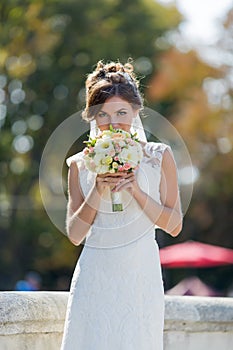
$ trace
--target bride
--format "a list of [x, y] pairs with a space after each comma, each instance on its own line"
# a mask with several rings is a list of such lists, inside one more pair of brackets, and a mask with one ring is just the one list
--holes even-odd
[[[109, 173], [98, 175], [91, 172], [85, 167], [82, 151], [68, 158], [67, 163], [69, 167], [68, 178], [68, 199], [66, 224], [68, 237], [74, 245], [85, 244], [75, 269], [71, 285], [61, 350], [163, 350], [164, 296], [158, 246], [154, 236], [154, 230], [157, 226], [174, 237], [178, 235], [182, 228], [182, 216], [177, 177], [177, 171], [172, 152], [169, 146], [163, 143], [147, 142], [138, 112], [144, 107], [138, 84], [131, 64], [111, 63], [105, 64], [100, 61], [94, 71], [86, 79], [86, 107], [83, 113], [83, 118], [91, 123], [91, 136], [96, 135], [101, 131], [108, 129], [112, 124], [113, 128], [137, 132], [143, 149], [143, 158], [138, 169], [130, 173]], [[121, 194], [124, 210], [120, 212], [111, 212], [111, 191]]]

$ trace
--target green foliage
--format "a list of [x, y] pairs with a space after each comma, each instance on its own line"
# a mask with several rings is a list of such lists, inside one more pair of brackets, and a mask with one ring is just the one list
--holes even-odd
[[[11, 0], [2, 0], [0, 6], [0, 85], [5, 95], [0, 112], [1, 135], [0, 140], [0, 210], [1, 214], [0, 233], [1, 244], [0, 249], [0, 289], [11, 289], [18, 278], [23, 278], [24, 273], [29, 270], [36, 270], [41, 273], [45, 288], [51, 289], [58, 288], [57, 278], [63, 274], [66, 279], [67, 270], [70, 275], [81, 247], [76, 248], [53, 226], [43, 208], [39, 190], [38, 175], [41, 154], [50, 134], [66, 118], [84, 105], [85, 89], [84, 85], [86, 74], [90, 72], [98, 60], [102, 59], [106, 61], [115, 60], [127, 61], [129, 57], [133, 57], [137, 72], [145, 85], [154, 70], [154, 58], [162, 51], [156, 45], [156, 40], [166, 32], [176, 27], [182, 18], [176, 9], [164, 7], [152, 0], [98, 0], [56, 0], [33, 0], [29, 1]], [[82, 139], [75, 147], [82, 147]], [[64, 175], [64, 182], [66, 182], [67, 168]]]
[[[232, 195], [233, 191], [232, 172], [232, 153], [222, 153], [218, 151], [219, 137], [223, 150], [228, 139], [232, 141], [232, 111], [211, 109], [208, 105], [207, 97], [202, 88], [203, 80], [209, 77], [227, 79], [214, 69], [205, 64], [201, 63], [195, 52], [184, 54], [172, 49], [166, 39], [166, 33], [177, 28], [182, 18], [175, 6], [165, 7], [153, 0], [1, 0], [0, 7], [0, 96], [2, 100], [0, 106], [0, 233], [0, 290], [12, 289], [17, 279], [22, 278], [27, 270], [37, 270], [42, 276], [44, 289], [68, 289], [69, 279], [76, 260], [83, 247], [75, 247], [57, 229], [50, 221], [43, 207], [39, 187], [39, 168], [42, 152], [50, 135], [59, 124], [71, 114], [82, 108], [85, 103], [85, 79], [98, 60], [110, 61], [118, 59], [124, 63], [131, 57], [142, 86], [142, 93], [153, 103], [155, 108], [177, 122], [176, 126], [187, 143], [197, 166], [201, 173], [188, 214], [185, 219], [184, 230], [179, 240], [192, 239], [233, 247], [232, 234]], [[228, 43], [232, 19], [229, 15], [223, 36], [226, 50], [230, 50]], [[74, 153], [80, 150], [87, 135], [83, 135], [72, 147]], [[173, 243], [168, 235], [163, 235], [162, 244]], [[66, 184], [67, 168], [64, 166], [64, 183]], [[230, 283], [230, 274], [226, 272], [226, 280]], [[48, 174], [54, 173], [52, 164]], [[228, 92], [232, 101], [232, 88]]]

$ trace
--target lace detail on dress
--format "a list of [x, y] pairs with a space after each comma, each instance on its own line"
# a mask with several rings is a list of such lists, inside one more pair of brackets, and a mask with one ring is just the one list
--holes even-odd
[[[107, 190], [102, 199], [98, 212], [90, 232], [86, 237], [86, 241], [73, 276], [70, 295], [68, 305], [62, 345], [61, 350], [163, 350], [164, 297], [158, 246], [154, 238], [154, 225], [145, 214], [141, 208], [127, 191], [122, 191], [122, 196], [124, 212], [112, 213], [109, 193]], [[162, 157], [164, 151], [168, 146], [163, 144], [147, 143], [144, 148], [145, 155], [136, 173], [138, 183], [141, 189], [159, 203], [160, 199], [159, 189]], [[95, 174], [88, 171], [85, 167], [81, 152], [71, 157], [67, 164], [74, 160], [78, 163], [80, 182], [84, 195], [88, 194], [95, 179]]]
[[108, 250], [94, 249], [85, 246], [79, 259], [71, 285], [71, 290], [67, 313], [62, 350], [145, 350], [162, 350], [164, 307], [162, 279], [159, 258], [158, 247], [152, 236], [121, 248]]
[[147, 157], [144, 157], [145, 162], [149, 164], [154, 168], [160, 168], [161, 166], [164, 152], [166, 149], [170, 149], [170, 146], [167, 145], [163, 143], [159, 143], [149, 142], [145, 145], [144, 150], [144, 152], [146, 156]]
[[[99, 209], [94, 222], [86, 236], [85, 244], [91, 247], [106, 248], [110, 248], [117, 247], [128, 244], [138, 239], [147, 234], [151, 235], [157, 227], [141, 209], [141, 208], [134, 198], [133, 199], [127, 191], [122, 191], [121, 196], [124, 209], [123, 212], [115, 213], [112, 212], [112, 207], [110, 193], [107, 188], [101, 200]], [[150, 142], [144, 145], [144, 156], [139, 167], [136, 172], [137, 181], [142, 191], [146, 193], [159, 204], [161, 204], [160, 190], [161, 170], [161, 165], [164, 151], [170, 146], [160, 143], [156, 143]], [[82, 193], [85, 198], [93, 186], [95, 180], [96, 174], [88, 170], [85, 166], [82, 152], [80, 152], [67, 159], [67, 164], [74, 160], [77, 162], [79, 169], [79, 179]]]

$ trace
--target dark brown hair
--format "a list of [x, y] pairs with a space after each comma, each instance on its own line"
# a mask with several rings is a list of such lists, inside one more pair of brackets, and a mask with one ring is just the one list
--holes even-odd
[[131, 63], [122, 64], [119, 62], [112, 62], [105, 64], [101, 61], [99, 61], [94, 71], [88, 75], [86, 82], [86, 105], [85, 109], [82, 114], [82, 118], [88, 121], [92, 120], [99, 111], [101, 109], [101, 105], [104, 104], [107, 99], [114, 96], [118, 96], [126, 101], [131, 104], [132, 108], [137, 109], [142, 108], [143, 104], [142, 96], [139, 91], [139, 84], [133, 72], [133, 67]]

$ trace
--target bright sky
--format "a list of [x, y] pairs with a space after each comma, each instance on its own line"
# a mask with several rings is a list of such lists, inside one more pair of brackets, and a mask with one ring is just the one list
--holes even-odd
[[180, 29], [184, 37], [188, 39], [190, 43], [194, 44], [195, 46], [204, 45], [208, 45], [213, 44], [218, 36], [218, 34], [221, 29], [221, 27], [218, 23], [225, 15], [230, 8], [233, 8], [233, 0], [168, 0], [156, 0], [159, 2], [164, 4], [168, 3], [175, 2], [178, 9], [183, 14], [187, 21], [187, 22], [181, 25]]

